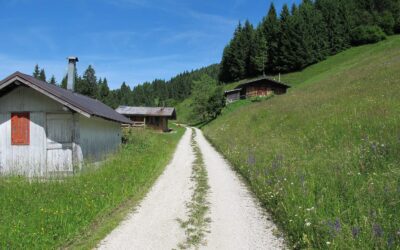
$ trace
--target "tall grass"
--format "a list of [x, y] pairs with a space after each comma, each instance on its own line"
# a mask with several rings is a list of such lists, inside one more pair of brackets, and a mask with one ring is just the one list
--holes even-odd
[[[0, 178], [0, 249], [44, 249], [64, 247], [75, 240], [94, 233], [98, 230], [103, 230], [103, 235], [112, 228], [105, 229], [100, 226], [108, 219], [113, 219], [112, 214], [128, 201], [135, 201], [128, 204], [134, 204], [142, 198], [163, 170], [171, 157], [177, 143], [183, 133], [183, 129], [179, 128], [176, 133], [162, 134], [144, 130], [133, 130], [128, 136], [129, 140], [127, 144], [123, 146], [119, 153], [109, 158], [100, 168], [87, 171], [80, 175], [66, 178], [60, 181], [28, 181], [24, 178]], [[85, 247], [94, 246], [89, 244]]]
[[257, 103], [239, 106], [236, 110], [227, 112], [204, 128], [205, 134], [247, 180], [255, 193], [272, 214], [275, 220], [287, 235], [288, 239], [294, 248], [345, 249], [400, 249], [400, 36], [395, 36], [381, 43], [351, 49], [328, 59], [303, 71], [283, 76], [285, 81], [294, 85], [288, 94]]

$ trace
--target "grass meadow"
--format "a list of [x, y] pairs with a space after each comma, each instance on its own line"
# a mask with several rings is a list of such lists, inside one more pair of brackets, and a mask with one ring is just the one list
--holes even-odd
[[127, 134], [128, 141], [116, 155], [110, 157], [100, 168], [88, 170], [81, 174], [58, 181], [45, 181], [35, 180], [29, 181], [21, 177], [0, 177], [0, 249], [40, 249], [71, 248], [90, 249], [119, 223], [124, 217], [143, 197], [161, 173], [171, 158], [177, 144], [185, 129], [174, 127], [176, 133], [163, 134], [148, 130], [130, 130]]
[[226, 108], [221, 116], [203, 128], [206, 135], [214, 145], [232, 164], [239, 173], [244, 176], [252, 190], [273, 216], [275, 221], [286, 235], [288, 241], [293, 248], [342, 249], [400, 249], [400, 36], [394, 36], [380, 43], [350, 49], [302, 71], [282, 76], [282, 81], [293, 85], [288, 94], [253, 103], [240, 102]]

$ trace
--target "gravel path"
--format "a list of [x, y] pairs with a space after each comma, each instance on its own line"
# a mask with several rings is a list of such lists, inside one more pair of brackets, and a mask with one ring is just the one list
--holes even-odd
[[258, 203], [253, 197], [248, 189], [242, 182], [224, 159], [210, 144], [204, 137], [201, 131], [196, 129], [197, 134], [196, 138], [204, 159], [205, 164], [208, 172], [209, 182], [211, 192], [209, 197], [210, 207], [211, 226], [207, 241], [207, 246], [203, 249], [282, 249], [284, 245], [283, 240], [273, 235], [273, 231], [276, 227], [263, 212]]
[[[99, 249], [177, 249], [177, 245], [185, 240], [185, 234], [176, 219], [181, 218], [186, 218], [187, 209], [186, 204], [190, 199], [193, 192], [193, 183], [190, 177], [192, 172], [192, 166], [194, 156], [190, 141], [192, 131], [188, 129], [178, 146], [173, 159], [137, 210], [131, 213], [126, 220], [100, 243]], [[208, 174], [210, 190], [208, 197], [209, 204], [210, 232], [206, 237], [207, 245], [199, 247], [203, 249], [255, 249], [280, 249], [284, 248], [283, 240], [273, 235], [274, 225], [264, 213], [245, 185], [241, 182], [237, 175], [223, 158], [208, 142], [204, 137], [201, 131], [196, 129], [196, 140], [202, 153]]]
[[176, 219], [179, 218], [186, 218], [186, 202], [189, 201], [192, 193], [191, 189], [192, 185], [190, 178], [192, 171], [192, 164], [194, 160], [194, 154], [190, 145], [191, 135], [192, 131], [188, 128], [183, 137], [179, 143], [173, 159], [147, 195], [136, 210], [131, 213], [126, 220], [106, 237], [100, 244], [99, 249], [172, 249], [177, 247], [178, 243], [184, 241], [185, 237], [184, 231], [180, 226]]

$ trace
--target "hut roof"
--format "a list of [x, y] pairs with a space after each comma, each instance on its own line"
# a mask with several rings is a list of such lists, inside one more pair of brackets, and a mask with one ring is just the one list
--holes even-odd
[[226, 96], [228, 94], [237, 93], [241, 91], [243, 89], [239, 88], [236, 88], [236, 89], [225, 91]]
[[105, 119], [117, 122], [130, 124], [131, 121], [108, 106], [99, 101], [83, 95], [62, 88], [37, 79], [31, 76], [16, 71], [15, 73], [0, 81], [0, 92], [4, 92], [13, 88], [21, 84], [25, 85], [49, 97], [74, 111], [82, 114], [87, 117], [96, 116]]
[[120, 106], [115, 110], [119, 113], [125, 115], [147, 116], [168, 117], [172, 119], [176, 119], [176, 112], [175, 108], [169, 107], [138, 107], [124, 106]]
[[256, 78], [244, 80], [238, 83], [240, 84], [236, 87], [236, 89], [240, 89], [249, 85], [265, 82], [268, 83], [284, 88], [290, 88], [290, 86], [281, 82], [275, 80], [267, 77], [266, 76], [262, 76]]

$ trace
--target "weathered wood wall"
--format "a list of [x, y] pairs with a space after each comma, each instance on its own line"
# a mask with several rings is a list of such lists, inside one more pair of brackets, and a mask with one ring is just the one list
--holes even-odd
[[121, 143], [121, 125], [118, 123], [109, 121], [99, 118], [87, 118], [79, 115], [80, 141], [76, 143], [78, 144], [81, 150], [84, 161], [99, 161], [103, 160], [108, 155], [115, 152], [119, 147]]
[[240, 99], [240, 92], [236, 92], [234, 93], [230, 93], [226, 95], [226, 101], [227, 103], [231, 103]]

